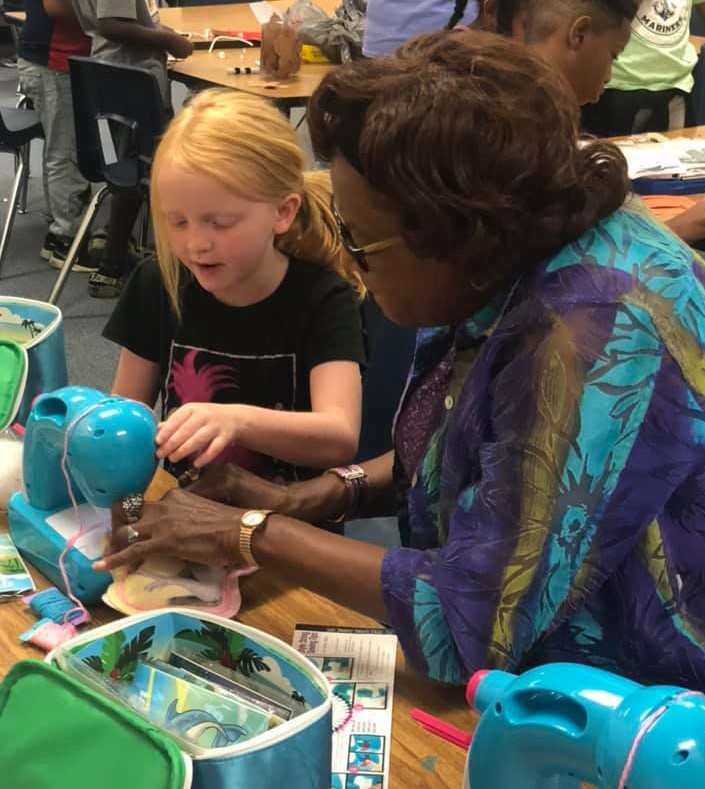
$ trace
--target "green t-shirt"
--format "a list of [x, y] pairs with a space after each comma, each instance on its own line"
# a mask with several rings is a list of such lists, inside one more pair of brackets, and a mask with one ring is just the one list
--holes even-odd
[[693, 86], [692, 70], [697, 60], [697, 54], [689, 39], [690, 19], [693, 5], [701, 3], [705, 0], [643, 0], [633, 21], [631, 37], [625, 49], [613, 65], [611, 81], [607, 87], [625, 90], [645, 89], [655, 91], [677, 88], [689, 93]]

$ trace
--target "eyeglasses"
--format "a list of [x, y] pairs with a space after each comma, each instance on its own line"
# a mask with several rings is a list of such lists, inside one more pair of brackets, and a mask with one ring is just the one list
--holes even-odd
[[403, 240], [400, 236], [396, 236], [360, 247], [356, 246], [349, 229], [340, 215], [335, 202], [331, 199], [331, 209], [336, 222], [341, 243], [346, 252], [354, 259], [356, 263], [363, 272], [367, 273], [370, 271], [366, 256], [380, 252], [393, 247], [403, 242]]

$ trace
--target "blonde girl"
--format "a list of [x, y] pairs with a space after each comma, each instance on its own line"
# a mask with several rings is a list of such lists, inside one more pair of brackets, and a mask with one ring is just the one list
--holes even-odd
[[151, 179], [151, 201], [158, 259], [137, 267], [103, 333], [122, 347], [112, 392], [154, 405], [160, 395], [163, 420], [156, 441], [169, 469], [178, 473], [188, 464], [198, 467], [217, 461], [232, 461], [266, 477], [289, 480], [353, 460], [360, 430], [362, 341], [359, 311], [360, 285], [345, 269], [330, 203], [330, 186], [326, 173], [304, 173], [304, 155], [292, 126], [270, 103], [242, 93], [218, 89], [201, 92], [171, 123], [156, 152]]

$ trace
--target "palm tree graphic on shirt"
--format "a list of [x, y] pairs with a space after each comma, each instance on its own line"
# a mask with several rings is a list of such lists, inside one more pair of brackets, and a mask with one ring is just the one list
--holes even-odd
[[169, 386], [174, 392], [180, 403], [199, 402], [213, 402], [216, 396], [229, 389], [238, 389], [237, 385], [233, 379], [233, 370], [231, 366], [226, 364], [203, 364], [200, 368], [196, 368], [196, 361], [199, 351], [190, 349], [185, 355], [182, 362], [175, 361], [172, 365]]

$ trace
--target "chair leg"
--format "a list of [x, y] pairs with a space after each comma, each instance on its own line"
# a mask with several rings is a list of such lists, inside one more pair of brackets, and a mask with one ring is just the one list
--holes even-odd
[[18, 212], [23, 215], [27, 213], [27, 207], [28, 187], [30, 175], [30, 151], [31, 141], [23, 147], [20, 153], [20, 157], [23, 162], [24, 167], [19, 199]]
[[80, 248], [104, 199], [108, 193], [108, 188], [105, 184], [96, 192], [87, 208], [80, 225], [71, 245], [64, 262], [48, 298], [48, 302], [53, 305], [57, 303], [76, 259]]
[[296, 125], [294, 129], [298, 131], [303, 124], [307, 119], [307, 113], [305, 110], [300, 119]]
[[6, 219], [0, 240], [0, 271], [3, 264], [16, 213], [25, 167], [24, 159], [20, 156], [18, 159], [18, 164], [13, 181], [10, 199], [8, 203]]
[[145, 199], [142, 204], [139, 226], [139, 234], [138, 243], [142, 251], [147, 248], [149, 239], [150, 221], [150, 212], [148, 199]]

